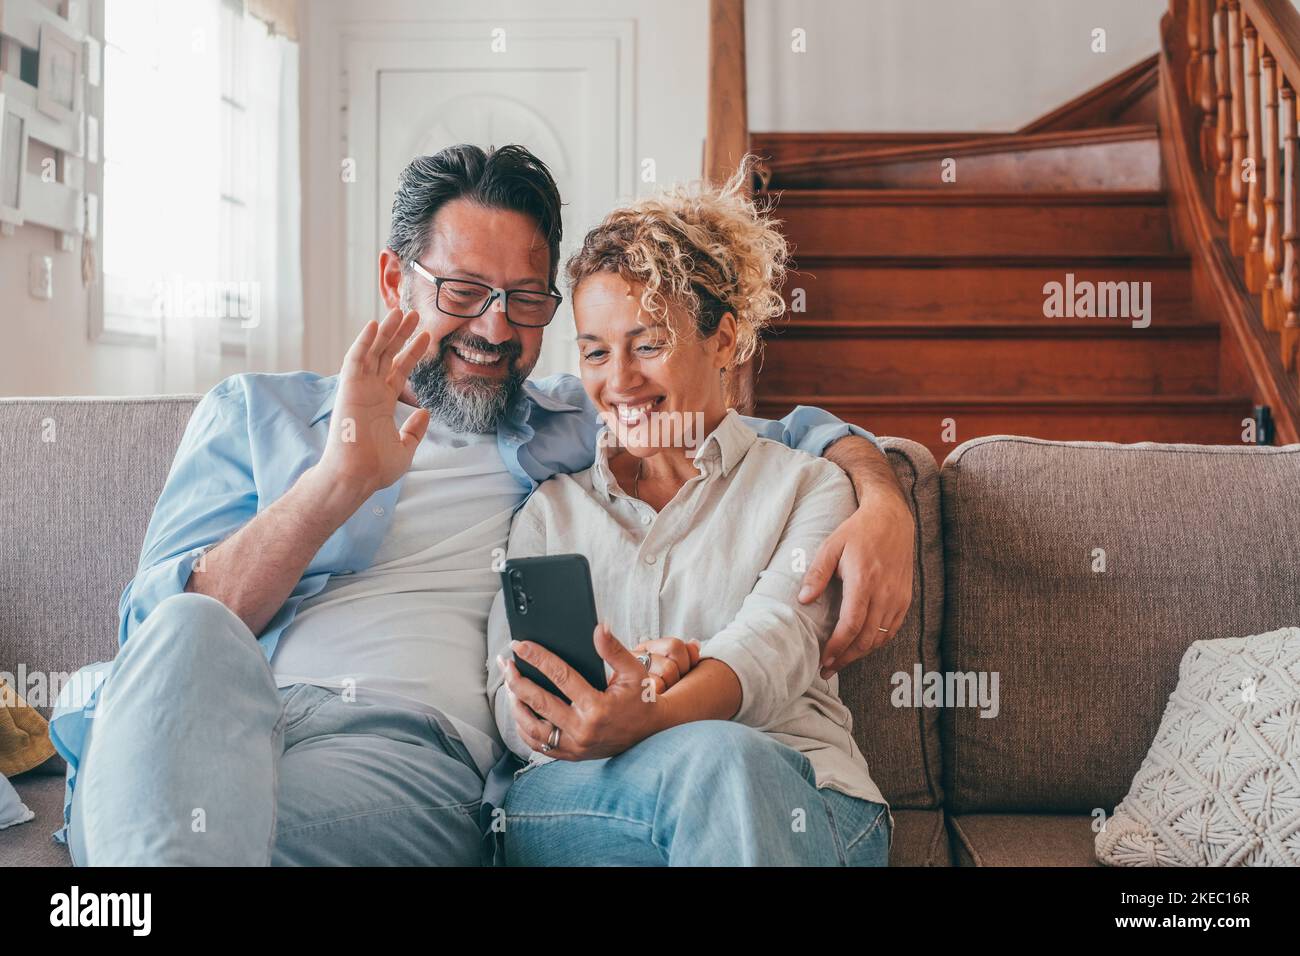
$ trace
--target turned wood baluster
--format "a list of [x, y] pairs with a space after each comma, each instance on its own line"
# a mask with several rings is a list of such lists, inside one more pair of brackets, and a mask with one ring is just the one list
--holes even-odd
[[1188, 4], [1186, 33], [1188, 48], [1188, 55], [1186, 67], [1186, 82], [1188, 99], [1195, 105], [1198, 101], [1200, 89], [1199, 74], [1201, 51], [1201, 21], [1200, 8], [1201, 0], [1189, 0]]
[[1215, 147], [1215, 130], [1217, 102], [1214, 29], [1214, 0], [1201, 0], [1199, 8], [1201, 25], [1200, 30], [1200, 66], [1198, 70], [1198, 85], [1199, 107], [1201, 111], [1200, 140], [1201, 159], [1204, 169], [1212, 171], [1217, 168], [1217, 151]]
[[1231, 190], [1232, 203], [1229, 226], [1230, 247], [1236, 256], [1244, 256], [1247, 247], [1245, 162], [1247, 141], [1245, 108], [1246, 100], [1243, 64], [1244, 53], [1239, 0], [1230, 0], [1228, 7], [1228, 31], [1230, 83], [1232, 101]]
[[1199, 70], [1199, 94], [1202, 119], [1200, 134], [1200, 144], [1203, 168], [1211, 171], [1217, 169], [1217, 151], [1215, 147], [1215, 131], [1217, 104], [1215, 53], [1216, 47], [1214, 29], [1214, 0], [1200, 0], [1199, 8], [1200, 22], [1201, 64]]
[[1232, 152], [1231, 128], [1232, 94], [1229, 80], [1228, 29], [1227, 25], [1229, 14], [1225, 0], [1221, 0], [1221, 6], [1216, 10], [1214, 19], [1216, 84], [1217, 96], [1215, 139], [1215, 206], [1217, 218], [1226, 221], [1231, 211], [1231, 196], [1230, 175]]
[[1289, 85], [1284, 85], [1281, 91], [1280, 121], [1284, 146], [1283, 199], [1283, 261], [1281, 283], [1281, 297], [1285, 313], [1282, 332], [1282, 356], [1284, 367], [1289, 371], [1294, 368], [1296, 339], [1300, 329], [1300, 249], [1296, 249], [1300, 241], [1297, 226], [1300, 216], [1297, 204], [1300, 200], [1297, 178], [1300, 173], [1300, 135], [1297, 131], [1295, 92]]
[[1247, 183], [1245, 272], [1247, 288], [1256, 295], [1263, 289], [1263, 232], [1264, 228], [1263, 183], [1265, 158], [1262, 147], [1260, 104], [1259, 44], [1254, 26], [1247, 25], [1243, 30], [1245, 63], [1245, 96], [1247, 137], [1246, 146], [1248, 179]]
[[1264, 282], [1262, 293], [1262, 317], [1266, 328], [1277, 329], [1281, 323], [1277, 321], [1281, 266], [1280, 163], [1279, 123], [1278, 116], [1278, 86], [1280, 79], [1273, 59], [1265, 49], [1261, 60], [1262, 81], [1264, 96], [1263, 119], [1263, 149], [1265, 164], [1262, 174], [1264, 178], [1264, 221], [1263, 254]]

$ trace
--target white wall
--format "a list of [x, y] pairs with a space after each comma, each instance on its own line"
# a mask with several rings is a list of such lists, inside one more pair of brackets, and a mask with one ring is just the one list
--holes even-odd
[[[0, 396], [83, 394], [130, 394], [154, 391], [156, 363], [153, 349], [99, 343], [90, 341], [88, 306], [90, 294], [81, 281], [81, 246], [79, 238], [73, 252], [60, 251], [54, 231], [33, 224], [17, 227], [13, 236], [0, 235]], [[53, 299], [35, 299], [28, 294], [28, 263], [32, 254], [52, 257]], [[47, 146], [31, 141], [27, 171], [39, 174], [41, 159], [54, 155]], [[93, 30], [102, 35], [102, 21], [92, 7]], [[98, 112], [97, 91], [92, 89], [88, 107]], [[47, 8], [58, 10], [58, 0], [40, 0]]]
[[[747, 61], [750, 127], [758, 131], [1012, 131], [1157, 51], [1159, 22], [1168, 0], [746, 0]], [[1107, 53], [1090, 51], [1093, 28], [1106, 29]], [[791, 30], [806, 30], [807, 53], [791, 52]]]
[[[343, 37], [375, 29], [377, 24], [408, 22], [414, 24], [466, 20], [510, 26], [512, 20], [589, 19], [634, 20], [634, 159], [654, 158], [658, 182], [695, 178], [700, 174], [705, 127], [707, 67], [707, 3], [702, 0], [484, 0], [471, 4], [449, 0], [313, 0], [300, 5], [303, 69], [302, 83], [304, 216], [303, 245], [305, 287], [306, 361], [310, 369], [333, 373], [360, 321], [347, 314], [345, 280], [347, 255], [346, 188], [339, 176], [346, 126], [340, 61]], [[652, 189], [637, 176], [634, 180], [642, 192]], [[380, 249], [369, 250], [376, 260]]]
[[[0, 236], [0, 396], [84, 394], [130, 394], [153, 391], [155, 363], [153, 349], [91, 343], [88, 334], [87, 292], [81, 284], [80, 247], [74, 252], [58, 252], [52, 230], [25, 224], [11, 237]], [[54, 297], [50, 300], [33, 299], [27, 293], [28, 260], [32, 253], [52, 256]]]

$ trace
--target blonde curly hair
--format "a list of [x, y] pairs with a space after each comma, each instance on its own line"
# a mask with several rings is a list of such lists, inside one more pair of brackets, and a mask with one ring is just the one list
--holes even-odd
[[721, 188], [698, 183], [684, 186], [616, 208], [585, 236], [581, 249], [567, 261], [566, 276], [573, 292], [583, 280], [596, 273], [613, 273], [642, 288], [640, 299], [642, 310], [664, 320], [672, 345], [681, 333], [668, 318], [668, 305], [677, 305], [691, 315], [701, 339], [715, 333], [725, 312], [733, 313], [737, 328], [737, 349], [728, 367], [740, 367], [759, 350], [761, 331], [786, 310], [780, 292], [788, 257], [788, 245], [767, 210], [759, 208], [746, 194], [755, 157], [746, 156], [736, 173]]

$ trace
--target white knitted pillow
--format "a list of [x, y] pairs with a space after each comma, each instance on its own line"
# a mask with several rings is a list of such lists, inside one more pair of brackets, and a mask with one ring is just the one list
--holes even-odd
[[1203, 866], [1300, 866], [1300, 627], [1289, 627], [1252, 637], [1196, 641], [1181, 660], [1178, 686], [1170, 698], [1157, 735], [1128, 792], [1094, 842], [1097, 858], [1103, 864], [1121, 866], [1166, 865]]

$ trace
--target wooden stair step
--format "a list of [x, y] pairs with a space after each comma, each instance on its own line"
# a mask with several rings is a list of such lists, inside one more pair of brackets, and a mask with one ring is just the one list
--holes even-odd
[[[781, 416], [797, 405], [815, 405], [879, 435], [906, 437], [926, 445], [939, 461], [961, 441], [988, 435], [1018, 435], [1055, 440], [1112, 441], [1126, 443], [1146, 441], [1241, 445], [1242, 419], [1250, 417], [1252, 405], [1248, 397], [1220, 396], [1166, 396], [1150, 398], [1066, 398], [1051, 396], [988, 397], [849, 396], [770, 394], [758, 398], [757, 415]], [[944, 442], [945, 418], [955, 422], [955, 442]]]
[[1094, 326], [1059, 326], [1042, 330], [1016, 325], [939, 329], [921, 326], [860, 326], [849, 323], [825, 322], [786, 327], [770, 338], [762, 363], [761, 392], [785, 393], [886, 395], [913, 394], [932, 396], [969, 393], [993, 395], [1129, 396], [1214, 393], [1218, 387], [1218, 327], [1201, 323], [1163, 326], [1159, 329], [1101, 329]]
[[[963, 257], [887, 257], [852, 259], [824, 259], [802, 256], [787, 275], [783, 294], [789, 307], [798, 288], [805, 313], [788, 312], [789, 321], [795, 324], [805, 317], [847, 319], [863, 324], [908, 321], [937, 325], [995, 323], [1021, 319], [1043, 323], [1044, 286], [1049, 282], [1065, 283], [1067, 274], [1074, 274], [1076, 283], [1151, 282], [1152, 328], [1194, 314], [1188, 258], [1180, 254], [1125, 259]], [[1073, 320], [1114, 326], [1113, 316]]]
[[786, 190], [774, 209], [797, 257], [840, 258], [870, 256], [919, 256], [1028, 255], [1118, 257], [1173, 252], [1169, 213], [1162, 192], [993, 193], [934, 190], [853, 190]]
[[[808, 188], [819, 189], [846, 188], [903, 189], [907, 188], [1058, 191], [1067, 190], [1158, 190], [1163, 187], [1158, 131], [1153, 123], [1124, 126], [1027, 134], [1019, 133], [969, 140], [876, 148], [763, 164], [766, 189]], [[950, 169], [948, 182], [942, 177], [946, 167]]]
[[906, 323], [862, 325], [851, 321], [796, 321], [770, 334], [762, 361], [760, 392], [842, 395], [943, 395], [948, 394], [1088, 396], [1215, 394], [1219, 384], [1219, 328], [1209, 323], [1170, 323], [1137, 330], [1124, 320], [1112, 320], [1111, 327], [1038, 318], [1037, 324], [1021, 322], [960, 327]]

